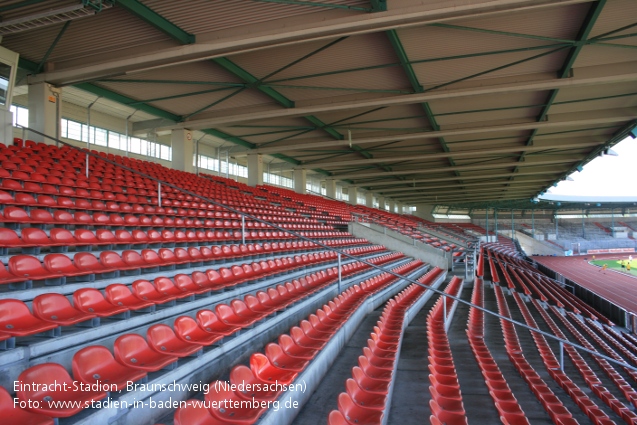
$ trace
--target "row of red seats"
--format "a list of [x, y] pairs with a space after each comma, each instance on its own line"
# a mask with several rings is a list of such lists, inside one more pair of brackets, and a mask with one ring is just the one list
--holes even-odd
[[[144, 249], [139, 252], [135, 250], [124, 250], [121, 255], [113, 251], [100, 251], [99, 258], [90, 252], [77, 252], [72, 259], [67, 255], [62, 253], [52, 253], [45, 255], [42, 261], [33, 256], [22, 254], [14, 255], [9, 258], [7, 268], [0, 261], [0, 284], [8, 284], [18, 282], [48, 280], [58, 279], [52, 283], [64, 284], [67, 277], [74, 277], [85, 276], [90, 280], [94, 280], [98, 274], [104, 277], [118, 277], [123, 271], [132, 274], [139, 274], [143, 271], [156, 271], [162, 267], [171, 267], [179, 265], [192, 267], [232, 258], [251, 257], [263, 255], [270, 255], [280, 252], [303, 250], [302, 244], [295, 249], [284, 244], [271, 244], [268, 252], [261, 244], [249, 244], [247, 245], [214, 245], [210, 248], [206, 247], [196, 248], [161, 248], [156, 251], [152, 249]], [[324, 255], [337, 256], [334, 252]]]
[[[130, 287], [122, 284], [112, 284], [106, 287], [103, 295], [99, 290], [92, 288], [78, 289], [73, 296], [73, 306], [65, 295], [49, 293], [39, 295], [32, 301], [33, 315], [24, 302], [13, 299], [0, 300], [0, 341], [15, 337], [29, 336], [55, 329], [59, 326], [69, 326], [99, 317], [107, 317], [131, 311], [146, 309], [153, 306], [167, 303], [174, 304], [175, 300], [188, 298], [244, 283], [249, 279], [262, 278], [288, 271], [294, 267], [301, 267], [333, 260], [335, 253], [329, 252], [322, 256], [308, 256], [303, 260], [287, 259], [234, 266], [217, 270], [195, 271], [192, 275], [178, 274], [171, 279], [167, 277], [156, 277], [153, 283], [147, 280], [136, 280]], [[373, 264], [383, 264], [404, 257], [399, 253], [392, 253], [369, 259]], [[342, 265], [342, 274], [346, 276], [369, 267], [359, 262]], [[330, 276], [336, 273], [331, 267], [327, 272]]]
[[[457, 302], [450, 299], [444, 300], [444, 296], [439, 298], [427, 316], [427, 331], [429, 368], [430, 372], [429, 377], [430, 384], [429, 389], [431, 396], [429, 403], [433, 418], [432, 425], [437, 420], [441, 423], [449, 425], [467, 425], [467, 420], [462, 398], [460, 386], [446, 330], [447, 319], [451, 313], [453, 303]], [[445, 289], [445, 293], [456, 297], [461, 288], [462, 279], [454, 277]]]
[[[467, 333], [470, 346], [475, 357], [496, 408], [504, 424], [530, 425], [528, 418], [522, 409], [484, 341], [484, 312], [476, 308], [471, 307], [467, 324]], [[474, 286], [471, 303], [479, 307], [484, 307], [484, 294], [483, 281], [481, 277], [477, 277], [474, 281]]]
[[[208, 208], [197, 208], [199, 203], [193, 203], [191, 208], [185, 207], [157, 207], [158, 202], [156, 198], [143, 200], [133, 195], [116, 195], [104, 196], [87, 191], [71, 193], [61, 190], [59, 194], [52, 190], [46, 190], [36, 195], [36, 189], [22, 190], [17, 182], [5, 179], [0, 186], [8, 191], [0, 190], [0, 204], [33, 208], [76, 210], [87, 211], [127, 213], [138, 217], [142, 215], [154, 215], [166, 220], [177, 220], [184, 217], [213, 218], [219, 227], [242, 227], [240, 214], [216, 211], [213, 205], [209, 203]], [[301, 218], [277, 212], [257, 213], [257, 218], [273, 223], [296, 224], [304, 224], [309, 225], [318, 223], [316, 219]], [[248, 218], [245, 223], [247, 228], [269, 228], [271, 225]], [[163, 206], [171, 202], [162, 202]]]
[[[404, 320], [405, 312], [425, 293], [426, 289], [419, 285], [412, 284], [387, 303], [370, 337], [370, 341], [375, 343], [375, 352], [369, 346], [363, 348], [363, 355], [359, 356], [358, 365], [352, 369], [352, 378], [347, 379], [345, 384], [346, 390], [338, 396], [338, 410], [331, 411], [328, 418], [328, 425], [354, 425], [358, 424], [377, 425], [382, 424], [389, 390], [398, 358], [397, 354], [405, 325]], [[419, 282], [428, 285], [442, 273], [442, 269], [436, 268], [420, 278]]]
[[[248, 385], [253, 391], [242, 392], [228, 389], [221, 380], [210, 384], [211, 390], [205, 396], [208, 407], [191, 400], [187, 406], [176, 411], [174, 417], [174, 425], [199, 425], [220, 423], [245, 425], [255, 423], [265, 410], [264, 408], [234, 407], [225, 408], [214, 402], [225, 400], [231, 402], [244, 400], [275, 401], [280, 395], [282, 391], [265, 388], [264, 384], [275, 382], [286, 385], [290, 385], [369, 295], [397, 280], [393, 275], [383, 273], [345, 291], [313, 314], [296, 326], [292, 327], [289, 333], [280, 335], [278, 342], [266, 345], [264, 354], [258, 352], [251, 355], [249, 368], [243, 365], [237, 366], [230, 372], [230, 383]], [[392, 270], [397, 273], [408, 273], [421, 266], [423, 262], [413, 261]]]
[[[616, 413], [627, 423], [637, 423], [637, 415], [627, 406], [615, 397], [604, 385], [577, 350], [572, 345], [565, 345], [564, 350], [570, 358], [591, 390], [600, 398]], [[592, 356], [595, 361], [601, 369], [629, 401], [634, 406], [637, 402], [637, 393], [615, 369], [608, 361], [596, 356]], [[567, 336], [565, 335], [548, 313], [539, 303], [535, 298], [531, 301], [535, 308], [540, 314], [555, 336], [564, 340], [568, 340]], [[594, 352], [595, 350], [594, 346], [587, 341], [572, 325], [566, 318], [561, 315], [555, 306], [550, 306], [551, 309], [581, 345]]]
[[[337, 279], [334, 269], [330, 269], [331, 273], [324, 272], [316, 273], [301, 280], [271, 288], [267, 292], [259, 291], [256, 296], [248, 295], [243, 300], [235, 299], [229, 305], [219, 304], [213, 310], [200, 310], [196, 315], [196, 320], [189, 316], [180, 316], [175, 320], [174, 329], [166, 325], [153, 325], [147, 331], [147, 340], [137, 334], [122, 334], [114, 343], [114, 356], [105, 346], [88, 346], [78, 351], [73, 357], [72, 366], [75, 381], [61, 365], [53, 363], [44, 363], [27, 369], [20, 374], [17, 381], [23, 384], [46, 384], [47, 388], [43, 390], [33, 390], [25, 386], [24, 390], [19, 388], [16, 395], [19, 400], [27, 403], [29, 407], [24, 410], [16, 408], [13, 404], [2, 412], [27, 418], [34, 414], [57, 418], [73, 416], [85, 408], [84, 404], [73, 406], [54, 406], [49, 403], [66, 400], [73, 401], [96, 401], [107, 397], [107, 391], [86, 391], [74, 382], [77, 381], [88, 385], [107, 382], [118, 391], [126, 387], [129, 381], [134, 382], [144, 378], [147, 373], [160, 370], [176, 363], [178, 358], [194, 355], [204, 347], [212, 344], [242, 328], [246, 327], [276, 311], [282, 309]], [[367, 266], [359, 262], [357, 270], [349, 270], [350, 275]], [[49, 385], [56, 381], [60, 386]]]
[[[611, 418], [592, 401], [581, 398], [580, 395], [585, 394], [580, 388], [559, 366], [559, 361], [546, 340], [546, 337], [536, 332], [532, 332], [532, 336], [541, 358], [547, 369], [550, 375], [571, 397], [578, 405], [583, 412], [590, 418], [593, 423], [600, 425], [607, 425], [614, 423]], [[591, 375], [587, 375], [585, 380], [594, 392], [598, 396], [622, 417], [626, 414], [633, 413], [625, 410], [627, 410], [624, 405], [620, 402], [604, 387], [599, 388], [595, 388], [600, 382], [594, 373]], [[525, 303], [517, 292], [513, 292], [513, 297], [527, 325], [537, 329], [538, 326]], [[629, 423], [635, 423], [636, 416], [632, 414]], [[565, 352], [574, 351], [565, 347]]]
[[[185, 227], [204, 228], [241, 228], [243, 224], [239, 221], [205, 219], [201, 220], [194, 218], [186, 219], [167, 216], [152, 216], [129, 214], [122, 215], [114, 213], [93, 212], [90, 214], [83, 211], [76, 211], [72, 213], [64, 209], [56, 209], [52, 213], [45, 209], [25, 209], [14, 206], [5, 206], [0, 216], [0, 222], [7, 223], [39, 224], [46, 225], [68, 225], [122, 227], [120, 226], [145, 227], [156, 227], [181, 228]], [[284, 224], [279, 227], [291, 230], [324, 230], [325, 226], [317, 224]], [[254, 222], [252, 226], [245, 226], [251, 228], [269, 229], [273, 227], [262, 223]]]
[[[134, 245], [143, 245], [143, 247], [156, 244], [170, 246], [177, 244], [195, 246], [209, 243], [241, 240], [243, 236], [247, 240], [255, 240], [282, 239], [282, 236], [290, 236], [282, 232], [263, 232], [249, 231], [244, 235], [240, 232], [189, 230], [178, 230], [174, 232], [167, 230], [158, 231], [153, 229], [146, 231], [136, 229], [131, 232], [125, 229], [121, 229], [113, 231], [109, 229], [97, 229], [93, 230], [78, 228], [73, 231], [63, 228], [53, 228], [47, 231], [37, 228], [24, 228], [19, 231], [20, 235], [15, 230], [0, 227], [0, 248], [27, 248], [101, 246], [107, 245], [109, 246], [124, 245], [128, 248]], [[307, 241], [280, 242], [263, 243], [263, 251], [279, 250], [278, 246], [283, 245], [290, 250], [297, 250], [301, 245], [305, 249], [310, 249], [318, 245]], [[361, 239], [324, 240], [325, 245], [337, 243], [341, 245], [349, 245], [357, 243], [361, 243]], [[309, 236], [320, 239], [322, 235], [313, 235]], [[276, 249], [272, 246], [277, 243]]]
[[[525, 358], [514, 325], [509, 321], [504, 319], [500, 319], [501, 328], [503, 332], [506, 351], [511, 361], [554, 422], [567, 425], [574, 425], [578, 423], [572, 416], [570, 412], [563, 404], [546, 383]], [[505, 297], [500, 286], [494, 284], [494, 288], [499, 315], [509, 319], [511, 316]], [[594, 404], [583, 392], [582, 402]], [[559, 363], [557, 366], [559, 370]]]

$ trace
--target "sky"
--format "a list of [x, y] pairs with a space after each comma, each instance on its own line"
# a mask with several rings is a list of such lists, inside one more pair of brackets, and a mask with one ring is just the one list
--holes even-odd
[[573, 181], [562, 181], [556, 186], [546, 192], [553, 197], [557, 195], [576, 196], [592, 196], [607, 197], [612, 196], [637, 197], [637, 140], [628, 137], [612, 148], [619, 156], [612, 156], [606, 155], [595, 159], [583, 167], [583, 171], [574, 173], [570, 175]]

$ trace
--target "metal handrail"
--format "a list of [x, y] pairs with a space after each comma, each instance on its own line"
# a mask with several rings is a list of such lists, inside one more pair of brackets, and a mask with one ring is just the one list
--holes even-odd
[[302, 240], [314, 243], [330, 251], [335, 251], [338, 255], [339, 259], [343, 256], [360, 262], [372, 268], [420, 286], [437, 294], [481, 311], [502, 320], [505, 320], [513, 324], [552, 339], [562, 344], [569, 345], [575, 348], [637, 372], [637, 367], [617, 360], [596, 351], [589, 350], [583, 346], [561, 338], [537, 328], [532, 327], [526, 324], [474, 304], [459, 297], [448, 294], [442, 290], [428, 286], [413, 279], [354, 256], [340, 249], [328, 246], [319, 241], [307, 237], [292, 230], [284, 228], [252, 215], [225, 205], [186, 189], [174, 185], [110, 160], [92, 152], [76, 147], [71, 144], [26, 127], [18, 126], [24, 129], [38, 135], [86, 153], [87, 157], [95, 157], [101, 160], [144, 177], [171, 188], [202, 200], [258, 222], [265, 224], [292, 235]]

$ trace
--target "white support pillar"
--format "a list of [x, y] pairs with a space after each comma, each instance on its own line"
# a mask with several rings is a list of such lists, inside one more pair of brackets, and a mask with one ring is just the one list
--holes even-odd
[[[59, 138], [58, 130], [60, 125], [57, 122], [58, 111], [57, 110], [59, 103], [61, 90], [54, 88], [47, 83], [38, 83], [29, 86], [28, 95], [29, 123], [29, 127], [35, 130], [54, 138]], [[26, 138], [49, 144], [56, 144], [53, 140], [44, 138], [35, 134], [27, 134]]]
[[194, 159], [194, 145], [192, 133], [188, 130], [182, 129], [172, 130], [171, 136], [172, 154], [172, 167], [177, 170], [189, 172], [194, 172], [193, 157]]
[[365, 198], [366, 200], [365, 205], [370, 208], [374, 207], [373, 206], [373, 193], [371, 192], [367, 192]]
[[396, 202], [396, 213], [399, 214], [403, 214], [404, 212], [404, 207], [402, 203], [400, 202]]
[[358, 204], [358, 191], [356, 186], [352, 186], [348, 187], [349, 200], [349, 204], [354, 206]]
[[252, 187], [263, 185], [263, 159], [261, 154], [247, 154], [248, 176], [248, 185]]
[[326, 195], [327, 197], [332, 199], [336, 199], [336, 180], [334, 179], [326, 179], [326, 184], [325, 182], [326, 188]]
[[394, 200], [390, 199], [388, 200], [388, 204], [389, 212], [395, 213], [395, 204]]
[[378, 207], [379, 209], [384, 211], [386, 210], [385, 205], [385, 197], [383, 196], [379, 196], [377, 197], [378, 203]]
[[294, 185], [294, 189], [296, 193], [302, 194], [306, 194], [307, 190], [307, 170], [303, 169], [295, 169], [293, 175]]

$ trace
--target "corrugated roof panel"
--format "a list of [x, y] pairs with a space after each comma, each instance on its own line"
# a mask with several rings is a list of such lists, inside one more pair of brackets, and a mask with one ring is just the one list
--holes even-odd
[[504, 110], [474, 113], [470, 114], [454, 115], [440, 116], [436, 117], [438, 124], [445, 129], [449, 126], [463, 125], [469, 123], [481, 123], [484, 125], [489, 122], [508, 120], [512, 122], [523, 121], [527, 119], [535, 119], [541, 112], [541, 107], [536, 107], [534, 108], [527, 108]]
[[[274, 106], [278, 104], [263, 94], [254, 90], [245, 90], [234, 95], [232, 90], [227, 92], [205, 94], [191, 97], [160, 101], [151, 103], [155, 106], [165, 109], [170, 109], [176, 111], [181, 115], [188, 115], [195, 112], [204, 107], [208, 107], [204, 112], [209, 113], [215, 111], [230, 111], [241, 108], [260, 106]], [[213, 106], [209, 106], [216, 102], [220, 102]], [[228, 96], [232, 96], [225, 99], [223, 99]], [[203, 113], [204, 111], [198, 112]]]
[[[72, 21], [67, 30], [49, 57], [50, 62], [78, 61], [83, 58], [93, 57], [100, 61], [108, 59], [109, 55], [121, 50], [134, 47], [138, 48], [150, 44], [159, 43], [156, 48], [168, 47], [178, 45], [166, 35], [135, 16], [120, 8], [113, 7], [90, 17]], [[8, 36], [3, 39], [3, 45], [22, 53], [31, 60], [39, 60], [49, 47], [61, 28], [61, 24], [37, 29]]]
[[[402, 44], [410, 61], [414, 64], [420, 61], [438, 61], [442, 63], [454, 63], [447, 60], [439, 60], [446, 58], [465, 55], [474, 55], [516, 49], [529, 49], [529, 56], [533, 54], [533, 49], [543, 46], [557, 44], [554, 42], [484, 33], [430, 26], [422, 26], [423, 27], [404, 28], [397, 31]], [[497, 58], [499, 54], [489, 54], [481, 57], [486, 58]], [[541, 49], [536, 51], [540, 53]]]
[[391, 95], [411, 92], [403, 71], [399, 67], [390, 69], [361, 71], [342, 75], [337, 78], [325, 77], [292, 82], [288, 84], [284, 83], [277, 84], [273, 87], [293, 100], [306, 101], [318, 99], [342, 97], [369, 93], [371, 97], [377, 97], [384, 94]]
[[[273, 80], [277, 80], [320, 73], [363, 67], [370, 67], [387, 64], [398, 63], [397, 58], [391, 46], [387, 37], [383, 32], [352, 36], [278, 74]], [[351, 73], [344, 73], [330, 76], [325, 80], [327, 85], [339, 84], [341, 78], [347, 79]], [[308, 79], [296, 80], [295, 84], [310, 84]], [[281, 62], [280, 67], [286, 64]]]
[[557, 105], [553, 105], [550, 109], [549, 114], [555, 114], [588, 111], [606, 110], [607, 109], [618, 108], [633, 107], [637, 106], [637, 95], [634, 96], [610, 99], [605, 99], [593, 101]]
[[[327, 122], [332, 122], [339, 121], [339, 125], [346, 125], [351, 124], [352, 126], [367, 125], [370, 121], [383, 120], [392, 120], [389, 122], [397, 122], [400, 126], [403, 118], [414, 117], [424, 117], [424, 113], [421, 106], [416, 103], [411, 105], [406, 105], [378, 108], [369, 108], [362, 110], [352, 111], [350, 110], [346, 111], [324, 112], [320, 114], [321, 119]], [[428, 122], [423, 118], [422, 125]]]
[[429, 102], [430, 106], [436, 117], [441, 116], [469, 111], [478, 111], [488, 109], [527, 107], [544, 104], [549, 94], [549, 91], [540, 91], [536, 92], [518, 92], [514, 98], [508, 94], [496, 94], [467, 97], [460, 103], [455, 99], [440, 99]]
[[[519, 61], [534, 57], [539, 52], [518, 52], [505, 54], [495, 57], [462, 59], [446, 62], [439, 62], [414, 65], [414, 69], [422, 85], [427, 89], [468, 77], [473, 81], [525, 74], [553, 72], [558, 70], [562, 66], [567, 51], [561, 51], [538, 58], [508, 66]], [[480, 72], [485, 74], [472, 77]], [[502, 69], [489, 71], [502, 66]], [[549, 49], [543, 53], [549, 53]], [[444, 86], [448, 88], [453, 86]]]
[[637, 61], [637, 49], [632, 49], [612, 47], [597, 45], [588, 45], [583, 48], [578, 56], [574, 66], [576, 71], [578, 67], [583, 67], [599, 65], [611, 65], [617, 63]]
[[[143, 0], [145, 5], [188, 32], [196, 34], [222, 30], [237, 27], [256, 24], [290, 17], [308, 14], [327, 13], [338, 16], [350, 16], [354, 14], [361, 14], [366, 12], [338, 9], [331, 9], [316, 7], [270, 3], [241, 0], [219, 0], [215, 1], [203, 0], [176, 1], [156, 0]], [[329, 3], [353, 6], [370, 7], [368, 1], [360, 0], [325, 0], [320, 3]]]
[[241, 80], [210, 61], [195, 62], [168, 67], [133, 73], [129, 75], [115, 78], [126, 79], [166, 80], [215, 82], [226, 82], [241, 83]]
[[[634, 7], [635, 3], [633, 0], [613, 0], [606, 3], [593, 29], [590, 34], [589, 38], [593, 38], [611, 31], [618, 29], [635, 22], [635, 17], [634, 13], [626, 13], [626, 11]], [[634, 32], [635, 28], [633, 28], [612, 34], [614, 36], [630, 33]]]
[[[529, 11], [497, 14], [492, 16], [454, 20], [451, 24], [455, 25], [524, 34], [563, 39], [573, 40], [577, 35], [590, 6], [590, 2], [563, 6], [558, 5], [550, 9], [545, 8]], [[510, 39], [515, 40], [517, 36]]]
[[568, 88], [568, 87], [560, 89], [555, 100], [556, 103], [565, 102], [569, 102], [584, 99], [589, 99], [603, 97], [623, 95], [633, 93], [637, 93], [637, 81], [602, 85], [603, 86], [592, 86], [576, 88]]

